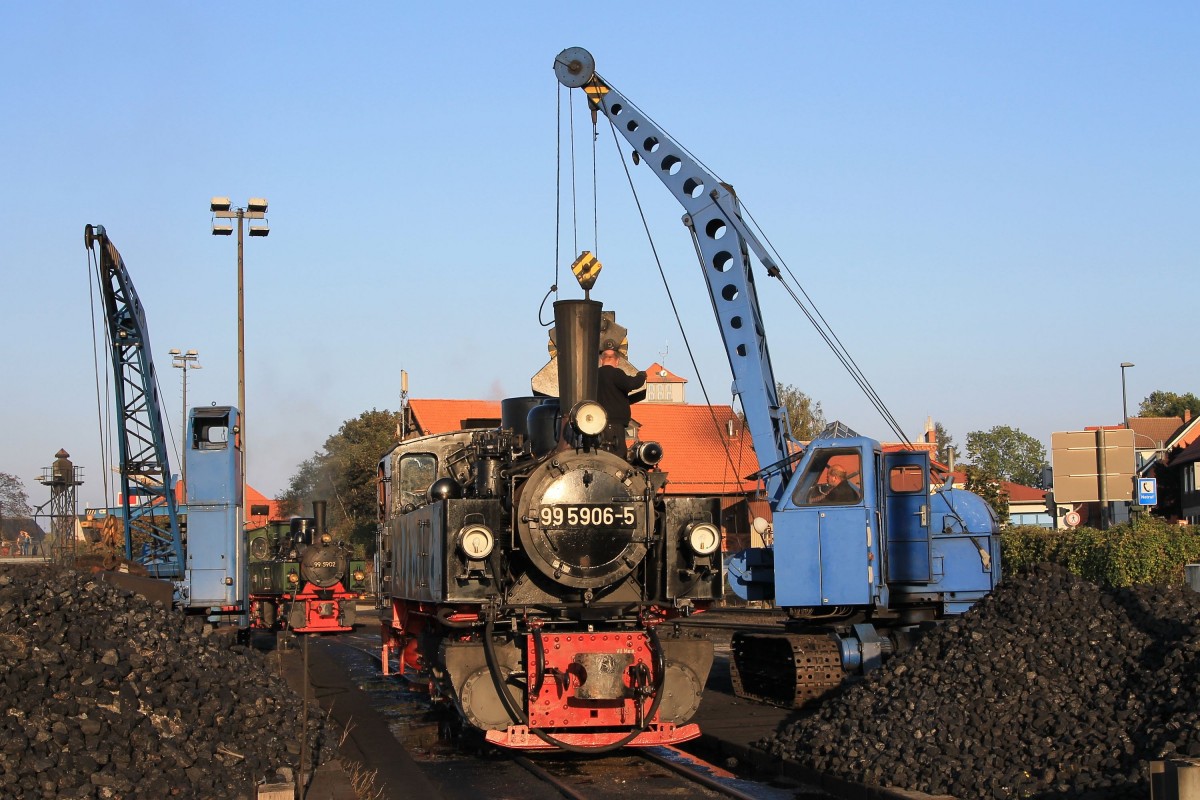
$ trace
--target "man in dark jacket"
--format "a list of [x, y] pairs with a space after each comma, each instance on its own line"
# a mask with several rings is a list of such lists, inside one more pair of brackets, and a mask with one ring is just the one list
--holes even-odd
[[836, 465], [829, 468], [827, 478], [828, 482], [817, 486], [810, 497], [810, 502], [815, 503], [842, 504], [850, 504], [857, 503], [860, 497], [860, 492], [854, 484], [847, 480], [847, 474], [845, 469]]
[[631, 403], [636, 401], [631, 399], [630, 393], [645, 387], [647, 376], [643, 370], [632, 376], [626, 374], [619, 366], [619, 355], [615, 349], [609, 348], [601, 351], [600, 360], [597, 400], [604, 409], [607, 416], [607, 426], [601, 437], [601, 447], [626, 458], [625, 431], [631, 418]]

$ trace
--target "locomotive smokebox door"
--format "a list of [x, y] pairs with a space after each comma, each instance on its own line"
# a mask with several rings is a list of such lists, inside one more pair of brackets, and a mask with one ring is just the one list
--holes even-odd
[[627, 462], [604, 450], [584, 454], [565, 453], [545, 463], [531, 476], [522, 493], [520, 539], [534, 566], [545, 575], [560, 584], [583, 589], [596, 589], [612, 585], [631, 573], [643, 561], [647, 548], [644, 531], [653, 528], [653, 512], [646, 500], [649, 492], [643, 473], [631, 471]]

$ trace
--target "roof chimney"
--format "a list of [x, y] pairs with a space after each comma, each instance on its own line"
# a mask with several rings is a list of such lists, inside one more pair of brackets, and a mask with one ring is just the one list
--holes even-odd
[[1189, 408], [1185, 408], [1183, 412], [1183, 420], [1185, 423], [1190, 422], [1192, 417], [1192, 413]]

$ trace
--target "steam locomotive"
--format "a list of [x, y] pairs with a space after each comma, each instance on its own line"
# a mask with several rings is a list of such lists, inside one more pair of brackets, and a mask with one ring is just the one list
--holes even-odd
[[288, 630], [298, 633], [320, 633], [352, 630], [356, 620], [356, 603], [361, 594], [367, 591], [365, 562], [353, 559], [351, 545], [333, 539], [325, 524], [326, 505], [324, 501], [313, 501], [313, 517], [295, 517], [285, 523], [273, 523], [266, 529], [252, 535], [249, 544], [249, 581], [250, 625], [251, 629]]
[[703, 610], [723, 593], [718, 498], [665, 496], [666, 474], [657, 468], [663, 449], [652, 441], [601, 448], [606, 415], [595, 401], [602, 312], [599, 301], [555, 302], [558, 397], [521, 397], [502, 400], [500, 428], [465, 430], [404, 440], [383, 457], [379, 466], [380, 553], [383, 665], [395, 654], [402, 670], [415, 672], [428, 683], [431, 696], [456, 711], [458, 720], [498, 747], [589, 752], [682, 742], [700, 735], [693, 722], [714, 656], [711, 641], [682, 633], [670, 621]]

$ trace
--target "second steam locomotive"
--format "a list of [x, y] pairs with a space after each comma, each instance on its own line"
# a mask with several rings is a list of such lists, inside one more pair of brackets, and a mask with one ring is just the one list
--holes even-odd
[[326, 633], [352, 630], [356, 619], [356, 602], [367, 589], [364, 561], [352, 559], [352, 549], [347, 543], [335, 540], [325, 526], [325, 501], [313, 501], [313, 517], [295, 517], [286, 522], [275, 523], [252, 536], [249, 542], [249, 592], [251, 629], [288, 630], [298, 633]]
[[502, 401], [500, 428], [456, 431], [401, 441], [380, 461], [379, 473], [383, 663], [394, 653], [402, 667], [426, 678], [433, 697], [453, 705], [462, 721], [496, 745], [510, 748], [590, 751], [681, 742], [699, 735], [698, 726], [688, 723], [698, 707], [714, 654], [711, 641], [681, 633], [670, 621], [701, 610], [723, 593], [717, 498], [665, 496], [666, 474], [656, 468], [663, 451], [654, 443], [600, 447], [606, 414], [595, 401], [602, 318], [600, 302], [581, 300], [554, 304], [559, 398], [523, 397]]

